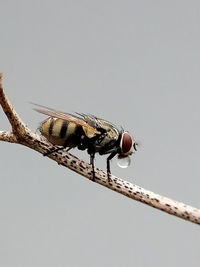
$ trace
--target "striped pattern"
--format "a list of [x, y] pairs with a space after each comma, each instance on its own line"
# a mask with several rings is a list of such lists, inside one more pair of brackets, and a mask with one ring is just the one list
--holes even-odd
[[78, 145], [81, 141], [81, 138], [84, 134], [82, 127], [72, 122], [68, 122], [64, 120], [56, 118], [51, 117], [41, 123], [40, 128], [40, 130], [41, 134], [45, 136], [48, 140], [50, 142], [55, 145], [69, 147], [74, 147]]

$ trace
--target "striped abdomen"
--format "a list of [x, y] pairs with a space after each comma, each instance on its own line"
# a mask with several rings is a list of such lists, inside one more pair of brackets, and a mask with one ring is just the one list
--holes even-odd
[[56, 118], [51, 117], [42, 122], [40, 126], [40, 130], [41, 134], [47, 138], [49, 142], [50, 142], [55, 145], [69, 147], [75, 147], [80, 143], [81, 139], [81, 137], [83, 138], [84, 137], [84, 133], [82, 127], [72, 122], [68, 122], [64, 120]]

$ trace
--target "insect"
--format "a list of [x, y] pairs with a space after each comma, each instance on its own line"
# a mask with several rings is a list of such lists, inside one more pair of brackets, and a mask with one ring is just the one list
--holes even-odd
[[94, 116], [80, 113], [73, 114], [61, 112], [50, 108], [39, 105], [36, 106], [40, 107], [33, 109], [38, 112], [50, 116], [41, 123], [39, 129], [42, 135], [51, 143], [60, 147], [55, 148], [47, 153], [46, 155], [50, 154], [61, 149], [68, 148], [67, 151], [71, 149], [76, 147], [80, 150], [84, 150], [87, 149], [87, 151], [90, 156], [90, 164], [92, 165], [93, 179], [95, 179], [94, 162], [95, 154], [99, 153], [100, 155], [109, 154], [107, 158], [107, 171], [108, 181], [110, 178], [111, 173], [110, 166], [110, 160], [118, 154], [118, 158], [127, 160], [126, 166], [130, 164], [130, 160], [129, 156], [133, 153], [133, 149], [136, 150], [137, 143], [134, 140], [130, 134], [122, 129], [120, 130], [113, 124], [103, 119], [98, 118]]

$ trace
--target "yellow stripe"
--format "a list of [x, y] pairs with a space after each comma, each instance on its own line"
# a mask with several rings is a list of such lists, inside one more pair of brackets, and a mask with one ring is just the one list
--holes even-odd
[[59, 138], [62, 125], [63, 120], [54, 118], [53, 117], [54, 121], [54, 122], [52, 130], [52, 136], [55, 137]]
[[69, 138], [73, 133], [74, 135], [74, 133], [76, 129], [76, 127], [79, 127], [74, 123], [70, 122], [68, 125], [66, 134], [65, 139]]

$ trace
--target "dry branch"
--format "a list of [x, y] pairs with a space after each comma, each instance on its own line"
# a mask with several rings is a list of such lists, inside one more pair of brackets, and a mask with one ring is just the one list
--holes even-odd
[[[107, 178], [107, 173], [99, 169], [95, 169], [95, 182], [108, 188], [124, 195], [135, 200], [145, 203], [153, 207], [191, 222], [198, 224], [200, 224], [200, 210], [180, 202], [159, 195], [123, 180], [112, 175], [109, 184]], [[22, 121], [12, 106], [10, 102], [4, 92], [2, 82], [2, 73], [0, 73], [0, 103], [10, 123], [12, 128], [12, 132], [0, 131], [0, 140], [13, 143], [21, 144], [37, 151], [42, 154], [47, 152], [54, 146], [43, 137], [39, 135], [32, 132]], [[92, 170], [91, 165], [64, 151], [58, 151], [47, 156], [58, 163], [66, 167], [89, 179], [92, 179]]]

